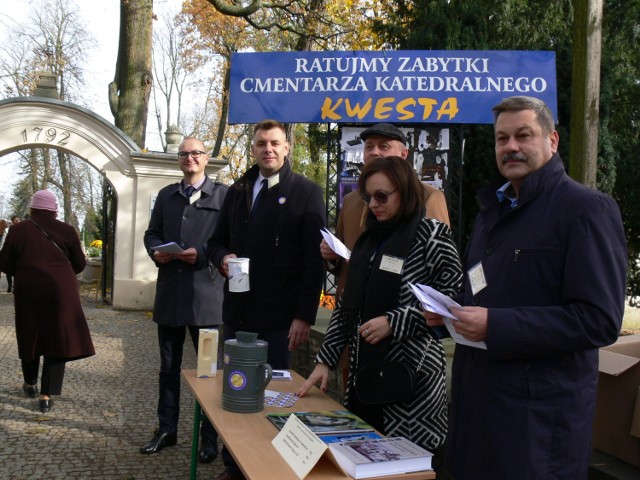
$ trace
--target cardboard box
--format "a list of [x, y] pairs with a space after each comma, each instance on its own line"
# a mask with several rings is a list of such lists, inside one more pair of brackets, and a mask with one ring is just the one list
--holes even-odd
[[620, 459], [630, 464], [640, 467], [640, 335], [621, 336], [617, 342], [610, 346], [601, 348], [599, 352], [600, 363], [599, 368], [599, 380], [596, 411], [593, 433], [593, 448]]

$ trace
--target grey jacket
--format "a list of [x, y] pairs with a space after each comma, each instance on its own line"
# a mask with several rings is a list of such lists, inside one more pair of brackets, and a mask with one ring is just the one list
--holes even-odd
[[200, 190], [200, 198], [191, 204], [182, 192], [181, 183], [169, 185], [160, 190], [153, 209], [149, 225], [144, 237], [144, 243], [149, 255], [154, 260], [152, 247], [170, 242], [176, 242], [184, 249], [195, 247], [198, 253], [196, 264], [192, 265], [178, 260], [165, 264], [158, 264], [158, 274], [153, 319], [156, 323], [167, 326], [209, 326], [222, 324], [221, 313], [224, 279], [209, 263], [206, 252], [207, 241], [212, 234], [227, 190], [226, 186], [213, 182], [207, 177]]

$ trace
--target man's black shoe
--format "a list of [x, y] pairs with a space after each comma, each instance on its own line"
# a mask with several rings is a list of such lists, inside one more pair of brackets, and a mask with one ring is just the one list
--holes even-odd
[[47, 413], [51, 411], [53, 407], [53, 399], [49, 398], [50, 399], [43, 399], [39, 400], [39, 406], [42, 413]]
[[140, 448], [140, 453], [145, 454], [150, 454], [157, 453], [165, 447], [176, 445], [177, 441], [177, 435], [164, 432], [158, 429], [154, 432], [154, 436], [147, 444]]
[[200, 463], [211, 463], [217, 458], [218, 454], [218, 450], [217, 441], [202, 438], [198, 457]]

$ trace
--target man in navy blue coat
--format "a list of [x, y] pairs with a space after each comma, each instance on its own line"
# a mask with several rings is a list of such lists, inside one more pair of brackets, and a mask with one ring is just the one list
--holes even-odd
[[[209, 243], [209, 252], [212, 263], [228, 274], [228, 259], [244, 257], [249, 258], [249, 292], [233, 292], [225, 285], [223, 310], [224, 339], [234, 338], [237, 331], [258, 332], [259, 338], [268, 341], [268, 363], [275, 369], [290, 369], [290, 352], [308, 340], [310, 328], [315, 322], [324, 276], [324, 265], [318, 246], [321, 240], [321, 228], [325, 226], [325, 209], [321, 187], [311, 181], [293, 172], [287, 159], [289, 149], [284, 124], [274, 120], [263, 120], [254, 126], [254, 135], [251, 147], [256, 163], [228, 190], [215, 232]], [[241, 472], [225, 448], [222, 454], [227, 470], [218, 478], [223, 479], [242, 478]]]
[[469, 340], [486, 342], [487, 350], [457, 344], [452, 371], [452, 400], [446, 449], [447, 465], [456, 480], [494, 480], [587, 479], [598, 374], [598, 348], [615, 342], [620, 331], [624, 308], [627, 257], [625, 238], [619, 209], [611, 198], [570, 179], [557, 152], [559, 138], [549, 108], [540, 100], [528, 97], [510, 97], [494, 107], [496, 161], [502, 178], [478, 192], [479, 212], [464, 256], [465, 280], [463, 293], [456, 299], [465, 307], [451, 310], [459, 320], [453, 322], [457, 331]]
[[[149, 255], [158, 268], [153, 320], [158, 326], [158, 338], [160, 353], [159, 397], [157, 410], [159, 425], [151, 440], [139, 450], [144, 454], [153, 454], [165, 447], [175, 445], [179, 414], [180, 376], [184, 341], [188, 330], [194, 347], [197, 351], [200, 328], [212, 328], [221, 324], [222, 288], [225, 280], [210, 263], [206, 251], [207, 240], [213, 232], [227, 190], [226, 186], [210, 180], [205, 172], [209, 157], [202, 142], [194, 137], [187, 137], [180, 143], [178, 155], [179, 164], [184, 176], [182, 181], [164, 187], [158, 194], [144, 238], [144, 243]], [[199, 456], [200, 463], [211, 463], [217, 456], [217, 434], [207, 418], [202, 421], [201, 434], [202, 440]], [[183, 251], [177, 253], [161, 252], [157, 247], [174, 241]]]

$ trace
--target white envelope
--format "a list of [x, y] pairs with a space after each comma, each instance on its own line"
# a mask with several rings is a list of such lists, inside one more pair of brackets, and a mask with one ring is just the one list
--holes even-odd
[[451, 322], [457, 320], [455, 316], [451, 313], [450, 308], [455, 307], [462, 308], [459, 304], [447, 296], [428, 286], [409, 282], [410, 287], [426, 311], [438, 314], [442, 316], [445, 325], [451, 337], [458, 343], [477, 348], [487, 350], [486, 342], [474, 342], [466, 339], [461, 335], [457, 333]]
[[351, 252], [349, 250], [340, 240], [327, 229], [321, 229], [321, 233], [324, 239], [332, 250], [338, 255], [348, 260], [349, 260]]

